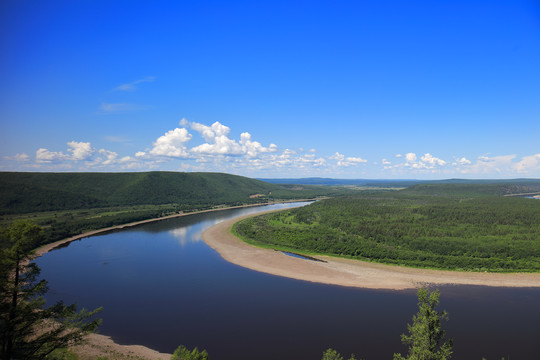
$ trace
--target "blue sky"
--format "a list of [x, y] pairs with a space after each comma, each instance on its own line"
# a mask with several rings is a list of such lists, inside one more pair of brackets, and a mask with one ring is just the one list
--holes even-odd
[[46, 1], [4, 0], [0, 5], [0, 116], [1, 122], [0, 171], [218, 171], [253, 177], [413, 178], [418, 179], [540, 177], [540, 2], [531, 0], [487, 1], [140, 1]]

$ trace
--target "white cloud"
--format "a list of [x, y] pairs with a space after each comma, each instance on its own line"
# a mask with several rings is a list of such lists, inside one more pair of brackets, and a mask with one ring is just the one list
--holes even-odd
[[[189, 157], [189, 154], [186, 145], [184, 144], [191, 140], [192, 136], [185, 128], [175, 128], [174, 130], [170, 130], [164, 135], [160, 137], [153, 143], [153, 147], [150, 151], [150, 154], [158, 156], [162, 156], [176, 158], [185, 158]], [[139, 151], [140, 156], [139, 157], [143, 156]]]
[[466, 174], [470, 173], [475, 174], [505, 174], [512, 173], [514, 165], [513, 161], [516, 157], [516, 155], [504, 155], [502, 156], [495, 156], [491, 157], [485, 156], [481, 156], [477, 158], [477, 162], [466, 166], [461, 169], [461, 172]]
[[21, 153], [13, 156], [4, 156], [3, 158], [4, 160], [8, 160], [20, 162], [26, 162], [30, 161], [30, 157], [25, 153]]
[[458, 167], [467, 166], [471, 164], [472, 164], [472, 162], [466, 158], [464, 157], [460, 158], [455, 158], [454, 163], [453, 161], [452, 165]]
[[190, 125], [192, 129], [200, 133], [207, 142], [213, 142], [216, 138], [221, 137], [227, 137], [230, 131], [230, 128], [222, 124], [217, 121], [210, 126], [194, 122], [187, 122], [184, 118], [181, 122], [181, 124], [185, 124], [184, 126]]
[[251, 141], [251, 135], [245, 131], [241, 136], [240, 145], [241, 143], [243, 153], [250, 157], [255, 157], [262, 153], [266, 153], [273, 152], [277, 151], [277, 145], [271, 144], [267, 147], [262, 146], [260, 142], [255, 141]]
[[424, 154], [418, 161], [418, 156], [414, 153], [408, 153], [404, 156], [405, 158], [405, 163], [397, 166], [402, 166], [409, 167], [415, 169], [433, 169], [437, 167], [444, 166], [447, 164], [444, 160], [433, 156], [429, 153]]
[[103, 149], [101, 149], [97, 152], [101, 155], [105, 157], [105, 159], [100, 159], [100, 163], [103, 165], [109, 165], [113, 164], [118, 156], [119, 155], [115, 152]]
[[85, 160], [91, 157], [94, 152], [91, 146], [90, 142], [80, 142], [72, 141], [67, 143], [68, 147], [68, 150], [71, 154], [70, 159], [76, 161]]
[[68, 156], [61, 152], [53, 152], [48, 150], [44, 148], [41, 148], [36, 151], [36, 161], [39, 163], [45, 163], [58, 162], [64, 160], [68, 158]]
[[416, 162], [417, 158], [417, 155], [414, 153], [407, 153], [405, 156], [406, 161], [410, 163]]
[[136, 85], [146, 82], [154, 82], [156, 77], [150, 76], [143, 78], [132, 82], [120, 85], [113, 90], [120, 91], [133, 91], [137, 89]]
[[217, 121], [210, 126], [194, 122], [188, 122], [183, 119], [180, 124], [190, 125], [191, 129], [197, 131], [207, 142], [191, 149], [192, 152], [200, 154], [213, 155], [239, 155], [243, 153], [241, 145], [234, 140], [227, 137], [231, 129]]
[[427, 168], [432, 168], [436, 166], [442, 166], [447, 165], [445, 161], [439, 158], [435, 157], [428, 153], [425, 154], [425, 155], [421, 157], [422, 162], [424, 163]]
[[259, 142], [251, 140], [251, 134], [244, 132], [240, 135], [240, 141], [229, 138], [230, 128], [216, 121], [210, 126], [194, 122], [189, 122], [183, 118], [179, 125], [185, 126], [189, 126], [203, 137], [206, 142], [191, 149], [192, 153], [204, 155], [220, 155], [256, 157], [264, 153], [268, 153], [277, 151], [277, 145], [271, 144], [266, 148]]
[[337, 166], [342, 167], [348, 167], [353, 165], [357, 165], [368, 161], [359, 157], [345, 157], [345, 155], [341, 154], [337, 151], [335, 154], [329, 157], [329, 159], [336, 160], [337, 162]]
[[425, 153], [424, 155], [419, 158], [416, 153], [409, 152], [404, 155], [398, 154], [397, 153], [396, 158], [404, 158], [404, 162], [393, 165], [387, 159], [383, 159], [382, 164], [384, 170], [393, 169], [406, 168], [423, 171], [428, 170], [432, 172], [436, 171], [442, 167], [446, 166], [447, 162], [439, 158], [434, 156], [429, 153]]
[[348, 157], [345, 159], [349, 162], [354, 164], [365, 163], [368, 161], [364, 159], [359, 157]]
[[540, 170], [540, 154], [533, 154], [535, 155], [526, 156], [521, 159], [521, 161], [516, 164], [515, 167], [516, 170], [521, 173], [526, 173], [530, 171], [536, 171]]

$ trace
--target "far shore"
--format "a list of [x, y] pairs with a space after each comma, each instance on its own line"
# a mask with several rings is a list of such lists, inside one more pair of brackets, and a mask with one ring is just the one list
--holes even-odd
[[450, 271], [423, 269], [396, 266], [328, 256], [310, 256], [322, 261], [315, 261], [293, 257], [276, 250], [266, 249], [250, 245], [233, 235], [231, 230], [234, 223], [253, 215], [247, 215], [220, 223], [206, 230], [202, 235], [204, 241], [213, 248], [226, 260], [232, 263], [257, 271], [289, 278], [319, 283], [362, 288], [376, 289], [399, 290], [413, 289], [428, 285], [476, 285], [496, 287], [540, 287], [540, 273], [490, 273]]

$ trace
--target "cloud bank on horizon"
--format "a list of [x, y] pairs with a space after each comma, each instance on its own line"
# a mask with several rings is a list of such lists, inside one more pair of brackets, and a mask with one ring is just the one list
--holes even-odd
[[231, 137], [231, 129], [218, 121], [208, 125], [182, 119], [176, 128], [167, 131], [152, 142], [148, 148], [139, 150], [130, 155], [121, 156], [112, 150], [94, 148], [90, 142], [78, 141], [68, 141], [66, 150], [39, 148], [33, 157], [25, 153], [3, 157], [4, 168], [25, 171], [130, 171], [159, 170], [163, 169], [181, 171], [217, 171], [257, 177], [347, 176], [361, 173], [366, 168], [376, 169], [382, 178], [411, 177], [434, 177], [439, 178], [459, 176], [484, 178], [489, 177], [532, 177], [540, 175], [540, 153], [519, 157], [515, 155], [479, 156], [475, 159], [456, 156], [451, 159], [442, 159], [429, 153], [421, 154], [410, 152], [380, 159], [366, 159], [357, 154], [344, 155], [338, 152], [328, 156], [318, 155], [315, 147], [309, 150], [284, 148], [272, 143], [265, 146], [254, 140], [249, 132], [241, 132], [239, 140]]

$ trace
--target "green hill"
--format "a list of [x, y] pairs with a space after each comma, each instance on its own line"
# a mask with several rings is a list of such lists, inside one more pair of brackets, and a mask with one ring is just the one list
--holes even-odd
[[261, 194], [268, 195], [271, 191], [282, 190], [281, 186], [239, 176], [219, 173], [142, 172], [144, 173], [0, 173], [0, 213], [17, 213], [61, 210], [146, 204], [153, 205], [168, 204], [211, 205], [250, 201], [250, 195]]

